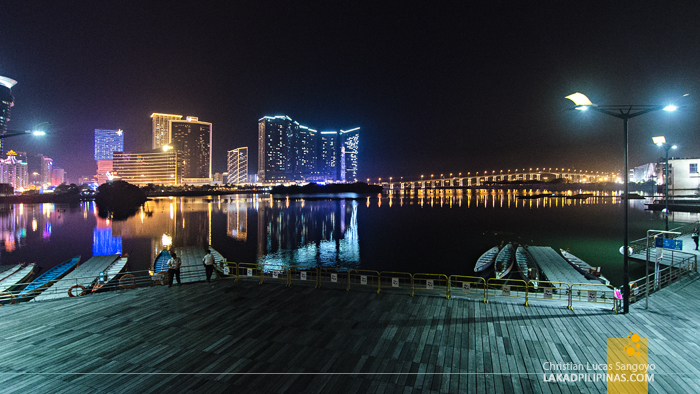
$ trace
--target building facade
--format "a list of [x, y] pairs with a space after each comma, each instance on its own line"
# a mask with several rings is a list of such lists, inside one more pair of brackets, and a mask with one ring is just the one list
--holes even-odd
[[188, 117], [184, 120], [169, 120], [171, 138], [170, 145], [180, 152], [182, 163], [182, 177], [184, 183], [195, 184], [210, 183], [212, 178], [212, 163], [211, 159], [212, 149], [211, 145], [212, 139], [212, 123], [199, 121], [197, 117]]
[[337, 131], [318, 131], [298, 123], [287, 116], [266, 116], [258, 120], [258, 181], [264, 183], [305, 182], [352, 182], [357, 181], [359, 142], [359, 128]]
[[228, 173], [226, 183], [231, 184], [243, 184], [248, 183], [248, 147], [242, 147], [229, 151], [228, 150], [227, 165], [227, 169]]
[[27, 163], [17, 160], [15, 152], [9, 150], [7, 159], [0, 159], [0, 183], [10, 184], [16, 190], [22, 190], [28, 186], [29, 184]]
[[152, 149], [158, 149], [169, 144], [171, 140], [170, 120], [181, 120], [184, 116], [179, 115], [156, 113], [151, 114], [152, 124]]
[[[700, 174], [699, 172], [700, 158], [680, 158], [676, 159], [669, 159], [668, 178], [668, 188], [674, 192], [680, 192], [685, 194], [692, 192], [700, 192]], [[665, 181], [665, 160], [656, 165], [656, 177], [658, 185], [664, 185]]]
[[182, 177], [182, 162], [179, 151], [172, 149], [167, 149], [163, 148], [147, 152], [140, 153], [120, 152], [114, 152], [113, 157], [113, 175], [115, 179], [119, 179], [140, 186], [151, 184], [162, 185], [180, 185]]
[[113, 152], [124, 152], [124, 139], [123, 130], [117, 130], [95, 129], [95, 155], [94, 157], [97, 162], [97, 175], [96, 175], [98, 184], [102, 184], [111, 178], [111, 173], [113, 170]]
[[[18, 82], [6, 77], [0, 76], [0, 134], [6, 133], [7, 129], [7, 124], [10, 120], [11, 109], [14, 105], [14, 99], [11, 93], [11, 88]], [[4, 152], [3, 139], [0, 139], [0, 158], [4, 158]]]

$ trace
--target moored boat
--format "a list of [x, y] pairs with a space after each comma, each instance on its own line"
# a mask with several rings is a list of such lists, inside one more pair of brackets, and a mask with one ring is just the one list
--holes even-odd
[[560, 251], [565, 260], [571, 265], [578, 271], [587, 278], [592, 279], [596, 279], [600, 281], [604, 284], [608, 285], [611, 283], [605, 277], [601, 275], [601, 267], [593, 267], [584, 261], [567, 251], [560, 249]]
[[104, 278], [101, 274], [96, 280], [92, 290], [93, 292], [98, 290], [101, 288], [107, 288], [112, 286], [115, 282], [116, 276], [126, 269], [128, 262], [128, 255], [124, 255], [111, 263], [108, 267], [104, 269]]
[[531, 280], [534, 288], [537, 289], [538, 287], [539, 275], [539, 268], [536, 263], [534, 259], [530, 254], [526, 246], [519, 246], [516, 251], [515, 259], [522, 277], [525, 281]]
[[153, 262], [151, 269], [151, 273], [153, 280], [157, 283], [164, 284], [168, 282], [168, 269], [167, 262], [170, 260], [171, 256], [168, 250], [164, 249], [158, 255]]
[[479, 272], [483, 271], [489, 267], [493, 264], [499, 251], [499, 246], [494, 246], [479, 257], [474, 268], [474, 272]]
[[77, 266], [80, 260], [81, 256], [79, 255], [71, 259], [67, 260], [45, 272], [28, 284], [17, 296], [18, 300], [22, 301], [30, 299], [36, 296], [69, 273]]
[[513, 246], [510, 242], [501, 249], [496, 258], [495, 262], [496, 278], [500, 279], [504, 277], [509, 274], [512, 269], [514, 263], [513, 252]]

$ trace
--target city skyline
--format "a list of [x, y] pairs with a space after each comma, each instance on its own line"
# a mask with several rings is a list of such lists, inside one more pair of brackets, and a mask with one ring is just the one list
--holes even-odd
[[[12, 3], [3, 6], [4, 18], [0, 30], [6, 50], [0, 65], [0, 74], [19, 82], [13, 87], [12, 130], [28, 130], [38, 123], [52, 122], [51, 134], [41, 141], [22, 137], [5, 141], [9, 149], [48, 154], [73, 177], [95, 174], [82, 169], [93, 167], [89, 135], [95, 128], [121, 129], [133, 136], [125, 142], [125, 151], [142, 151], [153, 144], [148, 115], [154, 112], [193, 114], [218, 126], [212, 142], [213, 172], [225, 172], [227, 151], [238, 146], [256, 146], [255, 119], [287, 112], [322, 130], [337, 130], [349, 124], [362, 126], [363, 138], [358, 179], [509, 168], [548, 165], [612, 171], [622, 170], [622, 141], [618, 123], [598, 116], [571, 111], [566, 95], [581, 91], [600, 104], [663, 104], [673, 101], [684, 108], [674, 114], [656, 113], [630, 123], [630, 165], [654, 162], [661, 155], [650, 138], [661, 133], [679, 144], [678, 157], [700, 157], [700, 120], [695, 114], [699, 82], [694, 73], [700, 61], [694, 47], [700, 35], [693, 27], [694, 4], [687, 8], [648, 3], [631, 10], [594, 6], [582, 8], [570, 3], [515, 4], [377, 5], [305, 3], [270, 6], [265, 3], [238, 3], [215, 8], [179, 5], [165, 8], [130, 1], [68, 9], [56, 3], [40, 1], [31, 4]], [[155, 22], [154, 14], [173, 22], [165, 25]], [[257, 152], [251, 151], [250, 162], [257, 162]], [[182, 52], [185, 47], [197, 55]]]

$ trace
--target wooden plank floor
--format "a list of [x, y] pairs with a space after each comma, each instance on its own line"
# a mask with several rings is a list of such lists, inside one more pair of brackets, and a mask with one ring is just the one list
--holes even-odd
[[[3, 393], [84, 391], [94, 393], [152, 392], [195, 393], [536, 393], [606, 393], [605, 382], [550, 383], [534, 373], [544, 373], [543, 363], [606, 363], [607, 338], [625, 338], [632, 330], [649, 339], [649, 363], [656, 365], [656, 372], [681, 372], [700, 373], [700, 325], [700, 279], [695, 275], [652, 295], [648, 311], [642, 302], [633, 304], [629, 315], [617, 315], [606, 309], [578, 307], [573, 311], [560, 307], [541, 305], [527, 307], [494, 297], [489, 304], [467, 299], [389, 294], [361, 290], [317, 289], [306, 286], [258, 285], [256, 281], [215, 280], [211, 285], [201, 282], [170, 288], [159, 286], [97, 294], [82, 297], [0, 307], [0, 388]], [[700, 392], [700, 378], [696, 375], [655, 375], [655, 382], [648, 385], [651, 393]], [[36, 374], [64, 372], [64, 376]]]
[[590, 287], [580, 286], [582, 290], [600, 290], [600, 281], [587, 279], [551, 247], [535, 246], [531, 246], [527, 249], [536, 261], [538, 265], [549, 281], [556, 282], [562, 282], [570, 284], [581, 283], [595, 285]]
[[65, 298], [69, 297], [68, 290], [75, 285], [81, 285], [87, 288], [94, 282], [101, 272], [103, 272], [109, 265], [120, 257], [120, 255], [113, 255], [95, 256], [80, 264], [71, 272], [45, 290], [39, 295], [32, 300], [32, 302], [50, 300], [60, 298]]

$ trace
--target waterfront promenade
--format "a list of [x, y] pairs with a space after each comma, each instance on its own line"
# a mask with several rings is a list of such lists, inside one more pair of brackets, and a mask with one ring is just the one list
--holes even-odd
[[[81, 297], [0, 307], [0, 388], [4, 394], [28, 392], [57, 393], [67, 392], [116, 393], [132, 392], [213, 393], [606, 393], [606, 384], [601, 382], [549, 383], [542, 377], [543, 363], [606, 363], [606, 338], [625, 338], [632, 330], [649, 339], [649, 362], [656, 365], [656, 372], [679, 373], [700, 373], [699, 316], [700, 279], [694, 275], [651, 296], [649, 311], [644, 310], [644, 302], [633, 304], [629, 315], [617, 315], [604, 308], [577, 307], [573, 310], [547, 305], [524, 306], [518, 303], [495, 299], [488, 304], [467, 299], [389, 294], [358, 290], [320, 289], [298, 285], [287, 287], [273, 283], [260, 285], [252, 281], [219, 280], [211, 284], [193, 283], [170, 289], [162, 286], [112, 292]], [[699, 375], [656, 375], [648, 390], [653, 393], [700, 392]]]

